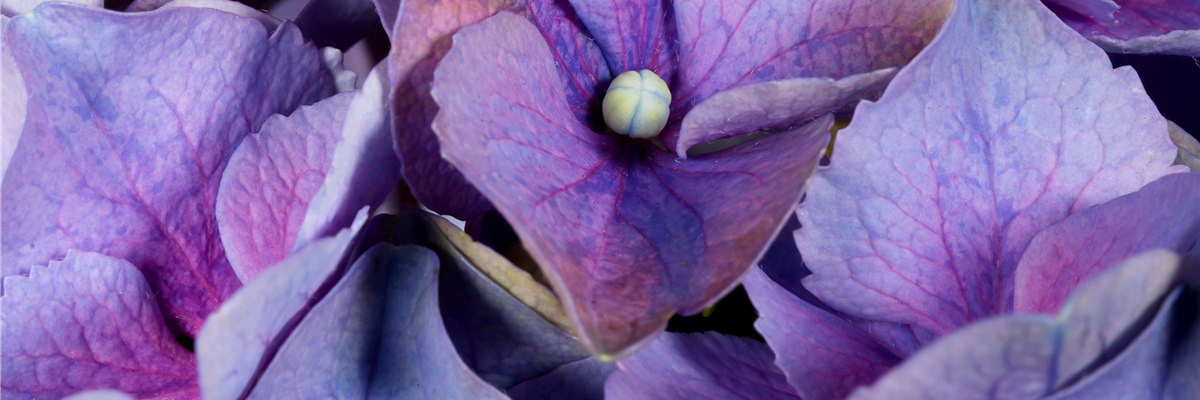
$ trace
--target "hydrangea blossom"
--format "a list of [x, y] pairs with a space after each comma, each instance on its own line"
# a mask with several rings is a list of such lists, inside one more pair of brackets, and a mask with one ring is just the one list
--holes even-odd
[[[696, 314], [732, 289], [778, 228], [795, 203], [825, 144], [832, 117], [798, 125], [852, 103], [892, 75], [893, 71], [874, 71], [903, 63], [933, 32], [946, 7], [934, 2], [911, 8], [892, 3], [872, 5], [898, 11], [885, 19], [851, 4], [761, 2], [752, 5], [718, 1], [692, 3], [622, 2], [615, 8], [580, 2], [576, 4], [536, 3], [526, 4], [528, 18], [504, 11], [455, 33], [453, 46], [437, 64], [430, 95], [440, 110], [433, 122], [442, 155], [509, 220], [563, 302], [584, 343], [592, 352], [609, 358], [622, 356], [661, 332], [673, 313]], [[648, 70], [664, 80], [671, 93], [671, 111], [660, 144], [607, 133], [591, 111], [609, 77], [628, 70]], [[765, 130], [780, 131], [719, 152], [688, 157], [686, 152], [695, 144]], [[807, 18], [816, 22], [787, 27], [778, 40], [762, 41], [760, 24]], [[824, 48], [848, 40], [836, 58]], [[392, 35], [404, 27], [405, 9]]]
[[[964, 0], [806, 1], [300, 0], [294, 24], [237, 2], [221, 0], [134, 0], [123, 12], [105, 11], [97, 1], [14, 0], [0, 6], [0, 273], [0, 397], [86, 400], [301, 398], [727, 398], [830, 399], [921, 398], [1188, 399], [1200, 397], [1200, 178], [1200, 143], [1158, 113], [1131, 68], [1111, 69], [1102, 51], [1199, 55], [1200, 8], [1180, 0]], [[713, 332], [661, 333], [670, 315], [697, 313], [742, 281], [761, 318], [754, 325], [765, 342]], [[654, 82], [664, 129], [656, 139], [626, 138], [624, 122], [649, 116], [634, 97], [630, 115], [604, 109], [605, 93], [637, 94], [632, 83], [611, 81], [620, 74]], [[494, 252], [490, 228], [504, 218], [538, 265]], [[362, 38], [381, 27], [391, 41], [390, 54], [362, 57]], [[853, 118], [832, 147], [824, 154], [833, 118]], [[419, 207], [465, 219], [476, 240], [448, 221]], [[377, 209], [392, 188], [403, 205]], [[340, 49], [348, 52], [361, 77], [345, 70]]]
[[[1163, 251], [1134, 257], [1109, 273], [1084, 281], [1143, 251], [1164, 248], [1181, 253], [1194, 250], [1200, 237], [1200, 175], [1180, 172], [1166, 126], [1127, 69], [1112, 70], [1103, 54], [1036, 4], [960, 1], [939, 36], [895, 78], [877, 103], [861, 103], [850, 126], [840, 134], [830, 168], [818, 172], [798, 213], [795, 241], [812, 274], [803, 278], [802, 265], [767, 263], [744, 282], [761, 316], [756, 325], [774, 352], [774, 366], [741, 379], [758, 381], [763, 376], [784, 376], [798, 398], [1158, 398], [1164, 393], [1195, 393], [1188, 353], [1184, 344], [1192, 339], [1186, 328], [1196, 317], [1187, 313], [1195, 294], [1181, 288], [1199, 265]], [[645, 372], [663, 366], [640, 354], [609, 381], [610, 389], [640, 387], [644, 398], [678, 385], [687, 390], [699, 384], [687, 380], [661, 381]], [[1058, 319], [1028, 315], [992, 317], [1010, 312], [1058, 314]], [[1046, 66], [1071, 60], [1071, 69]], [[745, 359], [749, 351], [725, 356]]]

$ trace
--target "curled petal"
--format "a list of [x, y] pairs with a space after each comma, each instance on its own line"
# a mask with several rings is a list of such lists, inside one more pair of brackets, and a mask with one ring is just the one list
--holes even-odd
[[331, 235], [351, 224], [358, 209], [378, 206], [399, 179], [399, 162], [391, 147], [391, 126], [387, 99], [388, 87], [384, 63], [379, 65], [368, 77], [362, 89], [351, 93], [343, 93], [298, 110], [289, 116], [277, 115], [268, 120], [259, 132], [248, 136], [233, 154], [222, 177], [216, 205], [216, 219], [231, 266], [243, 282], [248, 281], [295, 250], [318, 238]]
[[[922, 1], [892, 0], [863, 2], [832, 0], [767, 0], [750, 2], [730, 0], [674, 1], [674, 10], [678, 27], [678, 75], [671, 87], [673, 96], [672, 115], [681, 119], [694, 106], [720, 91], [756, 83], [803, 77], [837, 79], [903, 65], [913, 58], [937, 33], [951, 7], [951, 0]], [[677, 131], [669, 129], [663, 136], [664, 145], [682, 154], [687, 147], [677, 143], [679, 137]]]
[[[1105, 50], [1116, 53], [1153, 53], [1200, 56], [1200, 3], [1190, 0], [1117, 0], [1111, 6], [1112, 1], [1094, 0], [1054, 0], [1046, 2], [1059, 7], [1053, 8], [1060, 18], [1070, 26]], [[1106, 8], [1117, 5], [1109, 14], [1092, 10]]]
[[897, 71], [895, 67], [838, 79], [822, 78], [798, 78], [751, 84], [720, 92], [701, 102], [684, 117], [675, 151], [682, 158], [686, 158], [687, 150], [697, 144], [765, 130], [784, 130], [800, 125], [822, 115], [852, 107], [865, 98], [877, 98]]

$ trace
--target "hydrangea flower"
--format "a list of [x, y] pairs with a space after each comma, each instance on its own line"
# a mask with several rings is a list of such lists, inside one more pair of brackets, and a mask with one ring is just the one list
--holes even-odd
[[[946, 10], [946, 3], [930, 2], [911, 7], [892, 2], [863, 5], [827, 2], [693, 2], [676, 4], [630, 1], [613, 6], [596, 3], [531, 2], [523, 5], [485, 3], [487, 7], [412, 2], [403, 4], [392, 30], [394, 49], [407, 63], [392, 59], [398, 143], [408, 179], [414, 172], [454, 194], [443, 201], [414, 184], [419, 200], [430, 205], [453, 204], [467, 185], [451, 185], [458, 171], [509, 220], [560, 296], [585, 345], [596, 354], [617, 358], [662, 331], [671, 315], [697, 313], [733, 287], [789, 213], [826, 142], [830, 118], [803, 123], [850, 104], [879, 87], [934, 33]], [[611, 75], [645, 69], [664, 79], [673, 99], [662, 145], [606, 134], [596, 109]], [[687, 150], [696, 144], [763, 130], [779, 131], [723, 151], [688, 157]], [[444, 160], [429, 161], [437, 152], [428, 130], [435, 132]], [[447, 37], [456, 27], [484, 19], [457, 32], [447, 52]], [[427, 99], [422, 92], [432, 71], [433, 80]], [[767, 41], [763, 26], [774, 27]]]
[[[763, 263], [744, 283], [761, 317], [755, 325], [770, 347], [721, 355], [750, 365], [736, 379], [760, 392], [778, 393], [780, 398], [826, 399], [855, 398], [1159, 398], [1160, 393], [1196, 393], [1191, 345], [1200, 335], [1186, 330], [1195, 319], [1195, 293], [1180, 288], [1200, 265], [1169, 252], [1137, 254], [1162, 247], [1181, 254], [1196, 249], [1200, 234], [1200, 176], [1171, 165], [1176, 153], [1166, 126], [1129, 68], [1112, 69], [1103, 53], [1034, 2], [961, 1], [936, 39], [896, 76], [878, 103], [861, 103], [850, 126], [840, 133], [830, 168], [818, 172], [799, 208], [795, 241], [811, 275], [796, 263]], [[664, 343], [658, 352], [634, 355], [608, 382], [608, 389], [648, 398], [669, 390], [690, 390], [704, 384], [648, 374], [687, 352]], [[697, 356], [694, 368], [710, 373], [718, 367]], [[1059, 314], [1057, 319], [1039, 315], [994, 316], [1012, 313]], [[792, 394], [778, 388], [779, 377], [785, 377]], [[1132, 256], [1121, 267], [1082, 283]], [[774, 366], [750, 360], [769, 358], [773, 351]]]
[[[86, 388], [114, 388], [142, 397], [197, 398], [194, 359], [174, 339], [196, 335], [207, 315], [257, 272], [299, 245], [348, 226], [358, 208], [378, 203], [396, 181], [392, 168], [369, 170], [364, 166], [396, 164], [394, 152], [371, 141], [391, 142], [385, 104], [387, 81], [380, 73], [367, 90], [337, 95], [310, 107], [300, 107], [336, 93], [337, 59], [337, 52], [319, 52], [288, 22], [273, 30], [256, 20], [210, 9], [165, 6], [158, 11], [130, 15], [63, 4], [47, 4], [5, 23], [6, 84], [13, 72], [23, 80], [25, 118], [4, 128], [17, 144], [6, 164], [3, 192], [4, 327], [3, 384], [5, 397], [61, 396]], [[290, 118], [271, 115], [296, 111]]]
[[[1157, 114], [1129, 68], [1111, 69], [1098, 49], [1195, 55], [1200, 9], [1178, 0], [1134, 0], [962, 1], [941, 1], [703, 1], [429, 0], [312, 0], [293, 25], [239, 3], [221, 0], [136, 0], [122, 13], [100, 10], [98, 1], [14, 0], [0, 6], [0, 260], [2, 264], [0, 395], [6, 398], [131, 399], [359, 398], [858, 398], [1117, 398], [1188, 399], [1200, 397], [1200, 175], [1169, 164], [1198, 165], [1199, 143]], [[425, 207], [485, 225], [481, 213], [494, 207], [509, 220], [560, 295], [442, 218], [407, 206], [395, 215], [368, 215], [403, 175]], [[762, 318], [755, 324], [767, 343], [716, 333], [660, 333], [667, 317], [710, 305], [742, 279]], [[620, 136], [625, 120], [603, 108], [605, 94], [638, 86], [612, 80], [621, 75], [656, 82], [665, 130], [651, 141]], [[392, 52], [359, 82], [339, 65], [344, 50], [380, 24], [392, 39]], [[834, 114], [844, 118], [861, 98], [874, 98], [887, 87], [879, 101], [860, 104], [830, 166], [812, 176]], [[782, 227], [788, 234], [762, 251]]]

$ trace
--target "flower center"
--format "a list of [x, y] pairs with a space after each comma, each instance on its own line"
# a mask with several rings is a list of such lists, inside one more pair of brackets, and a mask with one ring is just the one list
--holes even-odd
[[605, 124], [614, 132], [636, 138], [648, 139], [657, 136], [665, 126], [668, 118], [671, 95], [666, 83], [652, 71], [644, 69], [640, 71], [625, 71], [612, 80], [603, 101], [602, 107]]

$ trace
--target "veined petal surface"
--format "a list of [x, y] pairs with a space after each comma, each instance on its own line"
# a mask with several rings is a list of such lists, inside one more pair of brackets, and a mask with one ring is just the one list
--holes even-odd
[[214, 212], [220, 178], [232, 149], [271, 115], [289, 112], [335, 93], [332, 75], [322, 65], [317, 49], [305, 42], [295, 27], [286, 23], [270, 35], [258, 21], [211, 9], [183, 8], [128, 14], [58, 3], [42, 5], [32, 14], [13, 19], [6, 27], [4, 40], [21, 69], [30, 98], [23, 133], [4, 177], [0, 247], [4, 276], [26, 273], [30, 267], [63, 257], [67, 249], [92, 251], [127, 260], [144, 272], [172, 331], [196, 334], [205, 317], [240, 286], [220, 242]]
[[813, 274], [803, 282], [820, 299], [836, 309], [856, 317], [915, 325], [941, 336], [975, 320], [1012, 310], [1013, 272], [1034, 235], [1071, 214], [1131, 192], [1164, 175], [1183, 169], [1171, 166], [1176, 150], [1166, 134], [1166, 123], [1145, 93], [1132, 68], [1112, 69], [1105, 54], [1064, 25], [1039, 2], [960, 0], [939, 36], [896, 77], [877, 103], [861, 103], [850, 126], [838, 134], [832, 166], [818, 173], [797, 213], [803, 227], [796, 232], [797, 244]]
[[3, 374], [0, 380], [0, 393], [7, 399], [33, 399], [58, 398], [89, 389], [112, 388], [142, 397], [178, 400], [199, 399], [194, 356], [177, 343], [167, 328], [154, 298], [154, 293], [139, 270], [128, 262], [96, 253], [69, 251], [64, 260], [33, 267], [29, 276], [12, 276], [4, 279], [5, 293], [1, 300], [3, 311], [0, 324], [4, 339], [2, 353]]

